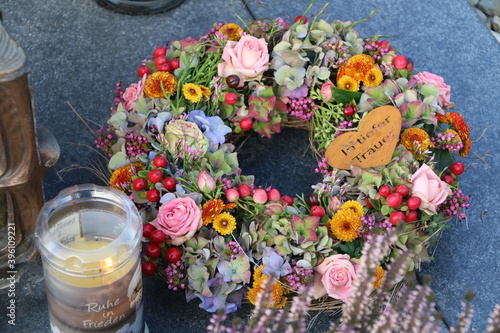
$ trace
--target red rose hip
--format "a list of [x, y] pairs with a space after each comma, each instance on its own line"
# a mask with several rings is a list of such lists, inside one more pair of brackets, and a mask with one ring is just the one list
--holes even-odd
[[392, 191], [391, 190], [390, 186], [386, 185], [384, 185], [380, 187], [378, 193], [383, 196], [386, 197], [391, 194]]
[[179, 59], [171, 59], [169, 62], [170, 70], [173, 71], [174, 71], [180, 67], [180, 63]]
[[238, 102], [238, 97], [236, 93], [230, 92], [225, 95], [225, 100], [227, 104], [232, 105], [236, 104], [237, 100]]
[[390, 214], [390, 219], [389, 219], [392, 225], [396, 226], [399, 222], [404, 221], [405, 221], [406, 216], [403, 212], [399, 211], [395, 211]]
[[454, 180], [453, 176], [449, 175], [443, 175], [442, 178], [443, 181], [448, 184], [451, 185], [453, 184]]
[[394, 66], [398, 69], [404, 69], [406, 68], [408, 63], [407, 58], [403, 55], [398, 55], [394, 58], [393, 62]]
[[143, 227], [143, 237], [149, 238], [152, 232], [156, 230], [156, 228], [151, 224], [144, 224]]
[[145, 275], [151, 275], [155, 273], [156, 267], [154, 263], [152, 262], [144, 262], [141, 267], [142, 269], [142, 273]]
[[254, 123], [253, 122], [251, 118], [247, 117], [245, 118], [243, 118], [240, 122], [240, 127], [244, 130], [250, 130], [253, 126]]
[[170, 247], [165, 254], [165, 258], [168, 262], [173, 263], [177, 262], [181, 259], [182, 255], [182, 251], [178, 248], [174, 247]]
[[321, 218], [325, 215], [325, 211], [323, 207], [315, 205], [316, 206], [311, 207], [311, 214], [312, 216], [316, 216]]
[[158, 155], [153, 160], [153, 165], [158, 168], [164, 168], [167, 166], [168, 162], [168, 161], [164, 156]]
[[393, 208], [396, 208], [400, 206], [402, 202], [403, 198], [400, 193], [391, 193], [387, 198], [387, 205]]
[[147, 256], [151, 258], [155, 258], [159, 257], [161, 253], [161, 249], [157, 244], [151, 243], [149, 244], [148, 244], [145, 250], [146, 257]]
[[456, 175], [460, 175], [464, 172], [465, 168], [465, 165], [461, 162], [456, 162], [452, 164], [451, 168], [451, 172]]
[[165, 239], [165, 234], [160, 230], [155, 230], [151, 232], [150, 237], [150, 241], [153, 243], [158, 244], [162, 243]]
[[402, 194], [400, 195], [404, 197], [409, 194], [409, 189], [406, 185], [402, 184], [395, 186], [394, 191], [397, 193]]
[[162, 47], [156, 47], [153, 53], [153, 55], [155, 58], [159, 57], [167, 55], [166, 54], [166, 49]]
[[160, 199], [160, 192], [156, 189], [151, 189], [146, 192], [146, 197], [148, 201], [153, 202], [158, 202]]
[[244, 184], [242, 184], [238, 187], [238, 191], [241, 198], [246, 197], [250, 195], [251, 193], [251, 189], [248, 185]]
[[147, 181], [143, 178], [136, 178], [135, 180], [134, 178], [132, 185], [134, 190], [138, 191], [142, 191], [142, 190], [146, 189], [147, 185]]
[[149, 171], [149, 172], [147, 176], [149, 181], [150, 181], [153, 183], [157, 183], [162, 181], [163, 177], [162, 171], [157, 169], [156, 169]]
[[411, 210], [407, 212], [405, 216], [405, 221], [409, 223], [416, 221], [418, 217], [418, 212], [414, 210]]
[[415, 210], [419, 208], [421, 204], [421, 199], [418, 197], [410, 197], [407, 201], [408, 208], [412, 209], [410, 210]]
[[167, 177], [163, 180], [163, 184], [165, 188], [169, 191], [174, 191], [176, 188], [177, 182], [175, 178], [173, 177]]
[[137, 73], [139, 77], [141, 77], [142, 78], [145, 74], [148, 75], [152, 72], [151, 71], [149, 67], [145, 65], [141, 65], [138, 69]]

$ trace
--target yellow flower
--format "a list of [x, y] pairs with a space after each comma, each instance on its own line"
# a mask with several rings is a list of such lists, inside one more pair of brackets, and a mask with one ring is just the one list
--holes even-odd
[[339, 80], [338, 80], [337, 84], [340, 89], [351, 91], [358, 91], [359, 89], [359, 81], [358, 81], [351, 77], [347, 75], [345, 75]]
[[228, 23], [221, 27], [218, 31], [221, 34], [227, 36], [228, 40], [234, 41], [238, 41], [241, 37], [241, 33], [243, 30], [239, 25], [232, 23]]
[[[427, 132], [420, 128], [408, 128], [403, 131], [401, 135], [401, 142], [407, 149], [413, 153], [425, 152], [426, 151], [434, 146]], [[415, 146], [414, 142], [418, 142], [419, 151], [415, 151]]]
[[213, 222], [213, 221], [223, 210], [235, 208], [236, 204], [232, 203], [228, 204], [224, 204], [223, 200], [219, 199], [210, 199], [203, 205], [202, 210], [202, 218], [204, 226], [206, 226]]
[[381, 266], [377, 266], [375, 273], [376, 280], [375, 281], [373, 284], [373, 288], [376, 289], [380, 287], [382, 283], [382, 280], [385, 274], [385, 273], [382, 267]]
[[208, 87], [201, 85], [199, 85], [200, 88], [202, 92], [203, 96], [207, 97], [211, 96], [212, 93]]
[[362, 81], [366, 87], [372, 87], [377, 86], [381, 84], [383, 80], [383, 74], [381, 70], [376, 66], [375, 66], [367, 73]]
[[234, 216], [227, 212], [225, 212], [216, 216], [212, 222], [213, 223], [213, 227], [216, 231], [222, 235], [229, 235], [236, 227], [236, 221]]
[[192, 83], [187, 83], [183, 85], [182, 90], [184, 97], [185, 98], [190, 101], [190, 102], [195, 103], [199, 102], [203, 96], [203, 92], [200, 86]]
[[[263, 302], [264, 306], [276, 308], [282, 308], [287, 303], [287, 299], [284, 295], [285, 291], [285, 287], [279, 281], [275, 281], [271, 287], [269, 298], [268, 300]], [[253, 283], [247, 294], [248, 301], [254, 305], [256, 305], [259, 293], [264, 290], [266, 282], [269, 278], [262, 273], [262, 267], [258, 267], [255, 271], [253, 277]]]
[[132, 180], [132, 176], [138, 174], [136, 173], [144, 168], [144, 164], [140, 163], [130, 163], [115, 170], [112, 174], [109, 181], [109, 185], [112, 187], [123, 191], [129, 185]]
[[348, 242], [355, 240], [359, 236], [358, 231], [362, 225], [360, 217], [353, 210], [350, 209], [346, 210], [339, 210], [327, 223], [328, 228], [335, 239]]
[[342, 210], [351, 210], [359, 217], [363, 216], [364, 214], [363, 209], [363, 205], [358, 202], [353, 200], [350, 200], [346, 202], [339, 208]]
[[371, 56], [364, 54], [359, 54], [353, 56], [349, 58], [345, 65], [340, 68], [337, 76], [337, 82], [345, 75], [349, 76], [358, 81], [364, 80], [366, 76], [369, 72], [375, 65], [375, 61]]
[[167, 95], [171, 94], [174, 95], [176, 91], [177, 87], [177, 78], [169, 72], [160, 71], [152, 74], [146, 79], [144, 87], [144, 92], [147, 98], [160, 98], [165, 97], [163, 89]]

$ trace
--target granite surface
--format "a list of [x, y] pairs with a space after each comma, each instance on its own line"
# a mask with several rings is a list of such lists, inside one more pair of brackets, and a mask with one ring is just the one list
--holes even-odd
[[[427, 71], [443, 76], [452, 89], [452, 99], [472, 127], [473, 154], [464, 161], [469, 169], [462, 177], [463, 191], [473, 196], [467, 221], [454, 223], [444, 234], [434, 255], [436, 260], [422, 268], [421, 274], [431, 274], [437, 303], [445, 317], [445, 323], [457, 323], [463, 297], [469, 289], [477, 293], [473, 303], [476, 312], [471, 326], [474, 331], [485, 332], [487, 319], [495, 304], [500, 302], [500, 260], [498, 255], [500, 242], [499, 177], [499, 102], [500, 46], [474, 12], [467, 0], [448, 0], [438, 1], [332, 0], [324, 12], [327, 18], [356, 21], [365, 17], [373, 10], [381, 8], [371, 19], [358, 26], [361, 35], [394, 35], [392, 40], [401, 53], [413, 59], [416, 71]], [[128, 84], [137, 80], [135, 72], [142, 59], [147, 57], [154, 47], [175, 39], [203, 35], [215, 22], [236, 21], [233, 10], [225, 0], [188, 0], [178, 8], [158, 15], [130, 16], [113, 13], [96, 5], [92, 0], [47, 1], [41, 0], [0, 0], [4, 24], [11, 35], [26, 50], [30, 64], [37, 122], [51, 130], [61, 146], [61, 159], [45, 178], [46, 199], [53, 198], [62, 188], [81, 183], [99, 183], [99, 179], [89, 172], [80, 169], [68, 171], [74, 164], [95, 163], [99, 156], [91, 149], [93, 136], [73, 112], [73, 107], [96, 131], [108, 118], [116, 82], [121, 81]], [[260, 183], [274, 184], [288, 194], [307, 192], [317, 179], [312, 171], [314, 163], [307, 154], [307, 134], [296, 130], [288, 130], [270, 142], [254, 137], [242, 152], [242, 164], [246, 173], [255, 174]], [[210, 316], [197, 306], [196, 301], [185, 303], [182, 295], [169, 292], [155, 279], [146, 279], [146, 318], [151, 332], [204, 332]], [[5, 315], [0, 316], [1, 332], [49, 332], [48, 317], [40, 261], [20, 266], [25, 272], [17, 285], [17, 319], [15, 327], [7, 326]], [[236, 4], [234, 10], [242, 17], [298, 16], [309, 1], [303, 0], [268, 0], [264, 9], [257, 2], [248, 1], [251, 13]], [[329, 316], [325, 315], [311, 328], [311, 332], [326, 332]], [[3, 289], [0, 293], [0, 307], [4, 308], [8, 295]], [[320, 10], [328, 1], [318, 0], [310, 13]], [[240, 315], [248, 313], [247, 307]]]

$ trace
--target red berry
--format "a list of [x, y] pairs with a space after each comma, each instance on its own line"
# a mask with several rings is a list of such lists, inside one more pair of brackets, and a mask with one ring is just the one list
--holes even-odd
[[152, 72], [151, 71], [149, 67], [145, 65], [141, 65], [138, 69], [137, 73], [140, 78], [141, 76], [141, 79], [144, 75], [148, 75]]
[[155, 273], [156, 267], [154, 263], [152, 262], [144, 262], [142, 265], [142, 273], [145, 275], [151, 275]]
[[160, 199], [160, 192], [156, 189], [151, 189], [146, 192], [146, 197], [148, 201], [153, 202], [158, 202]]
[[157, 169], [152, 169], [154, 170], [149, 171], [147, 176], [149, 181], [153, 182], [151, 183], [156, 183], [161, 182], [163, 178], [163, 174], [161, 170]]
[[152, 231], [149, 238], [150, 238], [151, 243], [158, 244], [162, 243], [165, 239], [165, 234], [160, 230], [156, 230]]
[[394, 189], [394, 192], [401, 194], [401, 196], [405, 197], [409, 193], [409, 189], [406, 185], [402, 184], [398, 185], [396, 185]]
[[253, 122], [251, 118], [247, 117], [245, 118], [243, 118], [240, 122], [240, 127], [244, 130], [250, 130], [253, 126]]
[[443, 181], [448, 184], [451, 185], [453, 184], [454, 180], [453, 176], [449, 175], [443, 175], [442, 178]]
[[373, 204], [371, 203], [370, 198], [366, 198], [366, 205], [370, 208], [374, 208]]
[[227, 84], [229, 88], [234, 88], [238, 87], [239, 83], [240, 83], [240, 79], [238, 75], [233, 74], [226, 77], [226, 84]]
[[392, 193], [388, 196], [387, 197], [387, 202], [388, 206], [393, 207], [391, 208], [396, 208], [400, 206], [402, 202], [403, 198], [400, 193]]
[[166, 49], [162, 47], [156, 47], [153, 53], [153, 56], [156, 58], [161, 57], [166, 55]]
[[238, 190], [240, 197], [246, 197], [250, 195], [251, 193], [251, 189], [248, 185], [244, 184], [240, 184], [242, 185], [239, 185]]
[[389, 185], [384, 185], [380, 187], [378, 193], [383, 196], [386, 197], [392, 193], [391, 189]]
[[407, 64], [406, 69], [409, 73], [410, 72], [414, 69], [414, 64], [411, 58], [407, 58]]
[[407, 62], [408, 64], [407, 58], [403, 55], [398, 55], [394, 58], [393, 62], [394, 66], [398, 69], [405, 69], [407, 66]]
[[174, 191], [176, 188], [177, 182], [175, 178], [173, 177], [167, 177], [163, 180], [163, 184], [165, 188], [169, 191]]
[[166, 158], [164, 156], [158, 155], [153, 160], [153, 165], [158, 168], [164, 168], [167, 166], [168, 162]]
[[283, 195], [281, 198], [281, 200], [283, 200], [287, 205], [292, 206], [294, 203], [294, 199], [291, 197], [287, 195]]
[[171, 71], [173, 71], [179, 68], [180, 67], [180, 63], [179, 59], [171, 59], [169, 63], [169, 64]]
[[418, 197], [411, 197], [407, 200], [407, 204], [408, 206], [411, 210], [415, 210], [419, 208], [421, 204], [421, 199]]
[[230, 105], [234, 105], [238, 101], [238, 97], [236, 93], [230, 92], [225, 95], [225, 102]]
[[155, 226], [154, 226], [151, 224], [144, 224], [143, 227], [143, 237], [149, 238], [152, 232], [156, 230]]
[[160, 64], [157, 66], [156, 66], [158, 71], [163, 72], [170, 72], [171, 69], [168, 63], [163, 63], [165, 64]]
[[321, 218], [325, 215], [325, 211], [323, 207], [315, 205], [316, 206], [311, 207], [311, 214], [312, 216], [316, 216]]
[[169, 248], [165, 254], [165, 257], [168, 262], [173, 263], [177, 262], [181, 259], [182, 255], [182, 251], [178, 248], [175, 247], [171, 247], [170, 250]]
[[268, 193], [268, 200], [271, 201], [279, 201], [281, 197], [279, 190], [275, 189], [271, 189]]
[[166, 57], [164, 56], [160, 56], [162, 57], [158, 57], [154, 59], [154, 65], [157, 67], [162, 64], [168, 63], [168, 61]]
[[411, 210], [407, 212], [405, 216], [405, 221], [409, 223], [412, 222], [416, 221], [418, 217], [418, 215], [417, 211], [413, 210]]
[[456, 175], [460, 175], [464, 172], [465, 168], [465, 165], [461, 162], [456, 162], [452, 164], [451, 168], [451, 172]]
[[403, 212], [399, 211], [395, 211], [390, 214], [390, 219], [389, 219], [392, 225], [396, 225], [401, 221], [405, 221], [406, 216]]
[[151, 258], [155, 258], [159, 257], [161, 253], [161, 249], [158, 245], [154, 243], [151, 243], [147, 245], [145, 251], [146, 256], [150, 257]]
[[300, 20], [299, 24], [305, 24], [309, 21], [308, 20], [305, 16], [300, 15], [298, 16], [294, 19], [294, 23], [298, 22]]
[[134, 178], [132, 185], [134, 190], [139, 191], [140, 191], [144, 190], [147, 186], [147, 181], [143, 178], [136, 178], [135, 180]]
[[356, 108], [353, 106], [348, 106], [343, 109], [343, 111], [344, 115], [349, 116], [349, 117], [354, 115], [356, 111]]

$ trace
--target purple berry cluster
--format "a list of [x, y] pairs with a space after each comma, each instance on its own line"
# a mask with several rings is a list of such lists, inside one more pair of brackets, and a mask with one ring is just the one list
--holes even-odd
[[185, 276], [184, 274], [185, 266], [184, 262], [182, 260], [176, 261], [178, 262], [168, 264], [164, 271], [166, 276], [167, 285], [168, 289], [175, 291], [185, 289], [186, 287], [185, 283], [182, 282]]
[[361, 220], [362, 224], [358, 232], [360, 236], [361, 237], [368, 241], [369, 236], [372, 234], [372, 230], [376, 227], [377, 227], [389, 230], [393, 227], [390, 221], [391, 220], [385, 219], [377, 223], [375, 219], [370, 215], [362, 215]]
[[451, 195], [438, 207], [438, 212], [443, 212], [446, 217], [452, 217], [458, 215], [458, 220], [462, 220], [466, 218], [466, 216], [462, 209], [466, 209], [470, 206], [469, 202], [470, 200], [470, 196], [465, 196], [461, 189], [454, 190]]
[[236, 259], [238, 255], [240, 255], [244, 254], [240, 246], [237, 242], [233, 241], [231, 241], [227, 243], [226, 251], [225, 252], [230, 256], [231, 260], [232, 260]]
[[136, 136], [132, 133], [130, 133], [125, 136], [127, 140], [126, 145], [126, 150], [128, 155], [134, 157], [140, 155], [145, 155], [151, 149], [150, 144], [148, 140], [145, 136]]
[[434, 144], [435, 148], [442, 149], [447, 149], [453, 152], [457, 152], [461, 150], [463, 148], [463, 144], [456, 133], [449, 131], [448, 131], [444, 133], [439, 133], [437, 134], [437, 138], [431, 138], [432, 143]]
[[309, 269], [305, 269], [299, 266], [296, 266], [296, 262], [292, 262], [294, 272], [286, 276], [286, 280], [288, 284], [293, 290], [297, 291], [301, 288], [309, 285], [313, 278], [313, 270]]
[[98, 132], [98, 134], [95, 140], [94, 139], [94, 144], [98, 149], [102, 149], [107, 155], [108, 158], [111, 158], [113, 155], [111, 148], [116, 142], [116, 138], [115, 136], [111, 131], [111, 127], [102, 127]]
[[341, 121], [338, 126], [337, 128], [337, 132], [335, 133], [335, 137], [337, 137], [347, 132], [348, 131], [342, 131], [345, 129], [350, 129], [354, 127], [354, 123], [351, 119], [351, 121]]
[[290, 102], [288, 104], [288, 111], [291, 115], [306, 121], [310, 120], [313, 115], [315, 110], [318, 110], [318, 108], [312, 99], [308, 97], [302, 97], [294, 99], [290, 98]]

